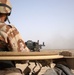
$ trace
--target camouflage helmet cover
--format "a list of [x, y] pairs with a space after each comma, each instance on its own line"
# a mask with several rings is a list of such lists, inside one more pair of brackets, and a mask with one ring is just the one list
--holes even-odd
[[11, 11], [11, 7], [10, 2], [9, 0], [0, 0], [0, 13], [10, 15]]

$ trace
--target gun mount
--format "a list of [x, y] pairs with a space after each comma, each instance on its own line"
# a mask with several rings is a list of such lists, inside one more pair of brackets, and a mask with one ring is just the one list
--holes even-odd
[[33, 52], [35, 51], [40, 52], [40, 49], [42, 49], [42, 46], [45, 46], [44, 41], [43, 44], [39, 44], [39, 39], [37, 42], [31, 41], [33, 40], [29, 40], [26, 42], [25, 43], [29, 49]]

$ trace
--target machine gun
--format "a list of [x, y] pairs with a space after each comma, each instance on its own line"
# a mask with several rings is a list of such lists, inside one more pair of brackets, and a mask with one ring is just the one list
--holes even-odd
[[36, 42], [31, 41], [33, 40], [29, 40], [26, 42], [25, 43], [29, 49], [33, 52], [35, 51], [40, 52], [40, 49], [42, 49], [42, 46], [45, 46], [44, 41], [43, 44], [39, 44], [39, 40]]

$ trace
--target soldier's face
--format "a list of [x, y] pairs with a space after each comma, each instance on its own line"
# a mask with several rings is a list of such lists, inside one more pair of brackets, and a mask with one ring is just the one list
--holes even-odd
[[0, 14], [0, 21], [3, 22], [5, 21], [6, 17], [6, 15], [4, 14]]

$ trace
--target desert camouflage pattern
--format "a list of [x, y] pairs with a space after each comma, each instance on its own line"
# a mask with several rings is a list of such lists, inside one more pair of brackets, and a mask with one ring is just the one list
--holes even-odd
[[29, 50], [25, 44], [25, 42], [23, 41], [21, 36], [18, 31], [15, 27], [10, 25], [6, 25], [5, 23], [0, 23], [0, 47], [2, 48], [6, 48], [7, 45], [8, 50], [10, 51], [14, 51], [18, 52], [16, 51], [21, 52], [29, 52]]
[[11, 5], [9, 0], [0, 0], [0, 13], [5, 13], [9, 14], [11, 11]]

